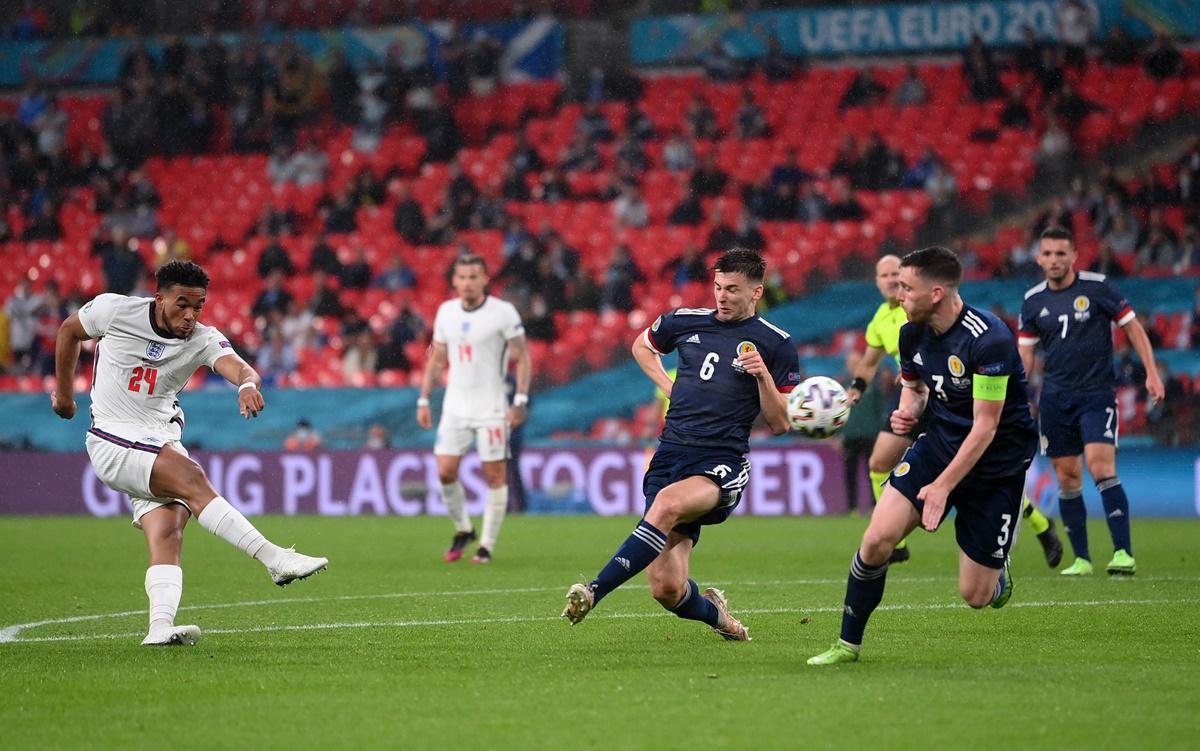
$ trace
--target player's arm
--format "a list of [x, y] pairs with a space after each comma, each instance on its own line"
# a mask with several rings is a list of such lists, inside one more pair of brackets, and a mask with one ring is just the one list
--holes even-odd
[[874, 378], [885, 353], [883, 348], [868, 345], [858, 366], [852, 374], [853, 382], [847, 390], [847, 395], [851, 404], [856, 405]]
[[240, 414], [247, 419], [255, 417], [265, 408], [265, 402], [261, 393], [261, 378], [255, 370], [239, 356], [235, 354], [226, 354], [217, 359], [212, 365], [212, 369], [232, 384], [238, 386], [238, 398]]
[[901, 373], [901, 385], [902, 389], [898, 407], [889, 417], [892, 430], [898, 435], [908, 435], [916, 426], [920, 417], [925, 411], [929, 396], [928, 388], [924, 381], [917, 375], [908, 373]]
[[918, 498], [924, 502], [922, 524], [929, 531], [936, 531], [944, 513], [948, 495], [967, 475], [982, 456], [995, 437], [1004, 407], [1009, 375], [992, 376], [976, 374], [973, 378], [973, 422], [972, 427], [954, 457], [934, 482], [919, 491]]
[[528, 395], [531, 381], [532, 364], [526, 337], [521, 335], [508, 339], [509, 355], [509, 362], [516, 362], [516, 381], [513, 402], [509, 410], [508, 420], [510, 429], [514, 428], [523, 423], [527, 416]]
[[650, 335], [650, 329], [646, 329], [635, 338], [632, 347], [632, 353], [635, 360], [644, 373], [666, 396], [670, 398], [674, 382], [664, 368], [661, 361], [661, 353], [651, 344]]
[[1134, 316], [1122, 325], [1132, 346], [1133, 346], [1146, 370], [1146, 388], [1152, 403], [1162, 400], [1165, 395], [1165, 389], [1158, 370], [1152, 347], [1145, 329], [1137, 318]]
[[74, 378], [82, 343], [92, 337], [87, 333], [77, 313], [68, 317], [60, 326], [57, 334], [55, 355], [56, 375], [56, 386], [51, 395], [52, 408], [54, 412], [64, 419], [72, 419], [76, 412], [76, 405], [74, 397]]
[[[765, 421], [775, 435], [782, 435], [790, 429], [790, 421], [787, 414], [787, 395], [779, 389], [786, 387], [789, 391], [795, 382], [782, 380], [777, 384], [775, 376], [767, 366], [760, 352], [756, 349], [741, 354], [737, 359], [747, 373], [755, 377], [758, 389], [760, 408]], [[799, 367], [794, 348], [789, 338], [786, 347], [790, 350], [792, 362], [790, 372], [792, 378], [798, 375]], [[785, 364], [785, 373], [789, 372]]]
[[446, 342], [440, 342], [435, 339], [431, 345], [423, 376], [420, 394], [417, 404], [417, 411], [416, 416], [418, 424], [424, 429], [430, 429], [432, 425], [432, 415], [429, 403], [430, 395], [448, 360]]

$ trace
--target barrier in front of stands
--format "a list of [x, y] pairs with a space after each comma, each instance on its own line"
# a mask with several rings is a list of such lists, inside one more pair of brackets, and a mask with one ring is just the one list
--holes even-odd
[[[394, 451], [236, 452], [198, 453], [197, 458], [224, 497], [248, 514], [278, 513], [333, 516], [445, 514], [438, 489], [436, 461], [427, 450]], [[521, 470], [527, 493], [587, 501], [581, 509], [600, 515], [634, 515], [642, 513], [642, 476], [647, 459], [646, 451], [624, 448], [531, 449], [521, 455]], [[751, 451], [751, 477], [736, 513], [759, 516], [827, 515], [844, 513], [847, 509], [840, 453], [828, 442], [761, 446]], [[128, 514], [127, 499], [98, 482], [84, 453], [0, 453], [0, 471], [7, 479], [0, 489], [0, 514], [88, 514], [104, 518]], [[1183, 517], [1200, 514], [1197, 473], [1200, 468], [1200, 451], [1179, 449], [1132, 449], [1121, 453], [1121, 476], [1136, 516]], [[480, 513], [487, 493], [477, 455], [464, 459], [462, 476], [470, 513]], [[1041, 461], [1030, 473], [1030, 488], [1043, 505], [1053, 510], [1056, 493], [1049, 465]], [[1090, 512], [1102, 515], [1100, 499], [1091, 487], [1085, 493]], [[864, 476], [858, 508], [869, 507]]]
[[[21, 87], [31, 73], [44, 83], [79, 85], [106, 85], [117, 83], [123, 58], [136, 42], [141, 41], [154, 58], [162, 59], [163, 45], [157, 38], [118, 38], [57, 41], [6, 41], [0, 44], [0, 87]], [[398, 45], [404, 60], [427, 60], [441, 73], [442, 65], [437, 51], [449, 28], [446, 24], [413, 22], [404, 25], [370, 29], [347, 28], [330, 31], [292, 31], [266, 30], [255, 37], [274, 45], [288, 38], [316, 60], [325, 60], [336, 50], [342, 51], [351, 63], [357, 65], [373, 60], [383, 63], [390, 46]], [[565, 32], [561, 24], [550, 18], [537, 18], [532, 20], [500, 23], [466, 23], [458, 27], [464, 39], [471, 39], [479, 31], [502, 43], [501, 73], [505, 80], [551, 79], [557, 74], [564, 61]], [[219, 37], [228, 50], [242, 45], [242, 34], [228, 33]], [[185, 44], [198, 47], [205, 42], [200, 35], [184, 37]]]
[[[1025, 26], [1031, 26], [1041, 39], [1057, 39], [1059, 2], [1055, 0], [1009, 0], [1001, 1], [863, 5], [753, 12], [748, 14], [723, 14], [660, 16], [635, 20], [631, 27], [631, 55], [636, 64], [668, 64], [695, 60], [717, 38], [729, 54], [739, 58], [763, 57], [769, 38], [776, 37], [784, 54], [808, 56], [908, 52], [966, 48], [976, 33], [988, 47], [1022, 45]], [[1142, 0], [1132, 3], [1121, 0], [1090, 0], [1098, 15], [1095, 38], [1102, 38], [1112, 26], [1119, 25], [1135, 37], [1150, 37], [1151, 29], [1143, 18], [1176, 35], [1200, 35], [1200, 13], [1193, 4], [1159, 0]]]

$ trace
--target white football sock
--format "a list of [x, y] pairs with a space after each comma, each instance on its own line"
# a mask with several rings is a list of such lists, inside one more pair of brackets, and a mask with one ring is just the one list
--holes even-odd
[[182, 570], [179, 566], [166, 564], [151, 565], [147, 570], [145, 578], [145, 588], [149, 601], [149, 614], [150, 630], [162, 626], [170, 627], [174, 625], [174, 620], [182, 594]]
[[448, 516], [454, 524], [457, 532], [470, 532], [473, 528], [470, 518], [466, 511], [466, 505], [465, 492], [460, 482], [456, 480], [450, 483], [441, 485], [442, 497], [448, 512]]
[[500, 529], [505, 517], [508, 501], [508, 487], [505, 485], [498, 488], [489, 488], [483, 519], [483, 531], [480, 546], [494, 552], [494, 548]]
[[197, 518], [203, 528], [253, 557], [267, 566], [273, 565], [282, 549], [267, 540], [244, 516], [221, 496], [216, 496], [204, 509]]

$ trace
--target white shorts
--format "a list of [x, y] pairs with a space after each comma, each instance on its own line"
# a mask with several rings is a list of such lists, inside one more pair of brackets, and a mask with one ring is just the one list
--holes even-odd
[[434, 455], [462, 456], [469, 451], [474, 441], [482, 462], [502, 461], [508, 459], [508, 433], [507, 420], [503, 418], [480, 420], [459, 417], [443, 414], [439, 422], [434, 450]]
[[107, 487], [129, 495], [133, 513], [133, 526], [140, 528], [140, 517], [159, 507], [175, 503], [187, 506], [177, 499], [155, 498], [150, 489], [150, 479], [153, 466], [163, 446], [170, 446], [187, 457], [188, 453], [179, 440], [133, 425], [92, 427], [86, 435], [86, 448], [96, 475]]

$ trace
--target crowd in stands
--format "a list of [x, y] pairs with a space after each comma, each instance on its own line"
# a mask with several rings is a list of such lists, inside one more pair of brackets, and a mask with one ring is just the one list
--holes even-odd
[[[381, 64], [354, 68], [338, 55], [323, 70], [291, 41], [269, 46], [252, 40], [230, 50], [212, 33], [197, 47], [170, 39], [160, 60], [136, 44], [122, 63], [120, 84], [95, 136], [69, 145], [70, 120], [54, 93], [32, 82], [11, 114], [0, 109], [3, 203], [0, 240], [55, 241], [76, 195], [98, 218], [90, 244], [108, 291], [149, 295], [148, 274], [166, 259], [195, 258], [224, 273], [246, 255], [262, 286], [230, 275], [253, 318], [252, 330], [229, 332], [268, 379], [285, 384], [307, 362], [338, 357], [340, 382], [357, 383], [364, 374], [416, 371], [428, 336], [431, 310], [414, 297], [447, 294], [440, 276], [454, 258], [494, 236], [491, 275], [522, 312], [530, 339], [550, 346], [571, 331], [568, 323], [634, 311], [645, 288], [702, 298], [712, 254], [733, 244], [765, 250], [792, 227], [866, 222], [884, 193], [920, 194], [929, 221], [949, 224], [963, 194], [964, 169], [931, 145], [916, 152], [897, 146], [891, 133], [849, 131], [817, 164], [799, 148], [776, 149], [777, 158], [751, 171], [733, 168], [724, 148], [771, 143], [782, 123], [765, 87], [804, 79], [806, 63], [773, 51], [755, 73], [716, 61], [705, 70], [724, 87], [694, 86], [683, 110], [664, 117], [644, 91], [650, 84], [622, 69], [591, 71], [578, 104], [562, 105], [542, 119], [519, 116], [501, 130], [466, 116], [497, 87], [498, 49], [487, 37], [453, 38], [442, 47], [445, 78], [392, 50]], [[1093, 104], [1072, 91], [1074, 53], [1031, 40], [1040, 66], [1022, 70], [1028, 51], [998, 60], [978, 43], [963, 56], [962, 72], [970, 98], [1004, 103], [999, 126], [1026, 131], [1043, 146], [1056, 127], [1067, 139], [1063, 159], [1070, 166]], [[1195, 225], [1176, 226], [1172, 209], [1194, 201], [1195, 165], [1172, 180], [1166, 199], [1153, 188], [1144, 213], [1139, 191], [1119, 197], [1125, 213], [1109, 211], [1109, 190], [1084, 183], [1064, 199], [1075, 212], [1084, 200], [1113, 255], [1132, 272], [1166, 263], [1194, 264]], [[235, 170], [259, 169], [268, 194], [251, 223], [199, 240], [168, 176], [188, 155], [236, 154]], [[80, 291], [25, 285], [14, 290], [8, 310], [13, 373], [52, 373], [52, 328], [81, 303]], [[848, 77], [838, 105], [847, 114], [885, 102], [899, 111], [921, 107], [937, 95], [920, 68], [910, 64], [902, 72], [872, 68]], [[664, 228], [685, 230], [689, 239], [665, 254], [652, 254], [621, 232]], [[601, 258], [557, 219], [574, 213], [606, 225]], [[1153, 76], [1179, 74], [1162, 40], [1133, 53]], [[1024, 273], [1019, 253], [1004, 259], [978, 259], [974, 266], [1007, 274]], [[776, 268], [767, 290], [773, 303], [798, 290]], [[1119, 64], [1117, 39], [1103, 48], [1095, 65]], [[382, 169], [361, 157], [348, 169], [345, 154], [386, 155]], [[414, 251], [402, 253], [368, 242], [374, 233]], [[1175, 236], [1168, 249], [1154, 228], [1167, 221]], [[998, 134], [984, 130], [971, 136], [985, 144]], [[405, 159], [391, 159], [399, 137]], [[1132, 251], [1120, 242], [1136, 230]]]

